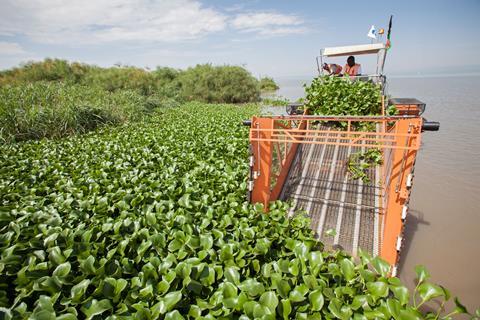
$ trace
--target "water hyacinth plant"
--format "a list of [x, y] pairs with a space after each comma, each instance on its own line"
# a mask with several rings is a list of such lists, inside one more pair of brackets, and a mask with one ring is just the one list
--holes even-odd
[[306, 95], [305, 98], [305, 105], [309, 110], [311, 114], [320, 115], [345, 115], [354, 116], [377, 115], [381, 113], [381, 90], [380, 86], [369, 81], [353, 80], [348, 77], [321, 76], [314, 79], [310, 85], [305, 88]]
[[[418, 285], [413, 294], [396, 278], [389, 278], [390, 266], [382, 260], [361, 253], [359, 262], [342, 252], [325, 252], [310, 230], [308, 219], [301, 214], [288, 219], [286, 203], [272, 203], [268, 215], [261, 206], [245, 202], [248, 152], [248, 130], [240, 122], [257, 111], [255, 106], [207, 105], [192, 103], [178, 108], [164, 109], [144, 121], [54, 141], [45, 140], [0, 146], [0, 319], [208, 319], [405, 319], [438, 318], [436, 311], [421, 311], [421, 307], [433, 299], [450, 299], [449, 291], [428, 282], [428, 275], [424, 269], [418, 268]], [[457, 301], [457, 307], [449, 314], [439, 310], [446, 318], [466, 311]]]

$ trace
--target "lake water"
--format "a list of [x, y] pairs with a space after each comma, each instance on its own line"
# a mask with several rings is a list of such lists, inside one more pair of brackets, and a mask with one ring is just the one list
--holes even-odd
[[[389, 79], [388, 92], [394, 97], [414, 97], [426, 103], [427, 107], [423, 117], [441, 123], [440, 132], [425, 132], [423, 136], [423, 145], [417, 157], [414, 183], [406, 229], [406, 242], [402, 252], [399, 276], [409, 287], [414, 288], [414, 267], [419, 264], [426, 265], [432, 276], [432, 281], [440, 284], [451, 290], [453, 295], [458, 295], [463, 303], [471, 310], [480, 306], [480, 120], [480, 76], [455, 76], [451, 77], [399, 78]], [[293, 101], [303, 96], [304, 90], [302, 86], [308, 80], [302, 79], [279, 79], [280, 89], [278, 94]]]

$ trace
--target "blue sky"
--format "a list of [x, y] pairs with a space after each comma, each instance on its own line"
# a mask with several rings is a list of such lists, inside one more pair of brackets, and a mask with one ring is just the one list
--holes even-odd
[[[386, 69], [387, 74], [418, 74], [479, 71], [480, 32], [480, 0], [441, 1], [280, 1], [211, 1], [181, 0], [173, 1], [141, 0], [0, 0], [0, 69], [12, 67], [24, 61], [54, 57], [108, 66], [120, 63], [144, 67], [167, 66], [182, 68], [202, 63], [243, 65], [257, 76], [269, 75], [275, 77], [315, 75], [315, 58], [321, 47], [370, 43], [366, 35], [371, 25], [386, 28], [390, 14], [394, 15], [392, 38], [393, 46], [389, 53]], [[373, 65], [367, 57], [357, 57], [358, 61], [366, 67]]]

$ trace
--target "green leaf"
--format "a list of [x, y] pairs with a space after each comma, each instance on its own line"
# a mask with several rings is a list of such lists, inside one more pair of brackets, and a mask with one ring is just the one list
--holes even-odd
[[168, 248], [168, 250], [171, 252], [175, 252], [180, 250], [184, 245], [185, 244], [181, 241], [176, 239], [174, 239], [169, 243]]
[[259, 303], [255, 301], [248, 301], [243, 304], [243, 310], [248, 316], [253, 317], [255, 308], [259, 305]]
[[51, 261], [58, 265], [63, 263], [65, 262], [65, 258], [62, 253], [60, 248], [57, 246], [52, 248], [51, 248], [49, 253], [49, 257]]
[[311, 309], [314, 311], [320, 311], [322, 308], [324, 304], [324, 298], [322, 292], [322, 290], [315, 290], [309, 294], [309, 300], [311, 305]]
[[288, 281], [281, 279], [279, 280], [274, 280], [274, 284], [276, 285], [277, 291], [282, 298], [287, 298], [291, 290], [291, 288], [288, 282]]
[[366, 283], [368, 292], [372, 294], [373, 296], [377, 298], [381, 297], [385, 298], [388, 294], [388, 286], [385, 282], [379, 281], [375, 281], [377, 282]]
[[165, 320], [184, 320], [185, 318], [180, 314], [178, 310], [175, 310], [170, 312], [165, 315]]
[[188, 314], [191, 317], [195, 319], [201, 317], [202, 310], [199, 306], [195, 305], [190, 305], [190, 308]]
[[336, 317], [343, 320], [344, 319], [349, 319], [353, 313], [348, 306], [344, 305], [342, 305], [342, 303], [339, 299], [335, 298], [330, 301], [330, 302], [328, 306], [328, 310]]
[[232, 283], [228, 282], [224, 282], [223, 285], [223, 297], [227, 299], [230, 298], [236, 298], [237, 296], [237, 287]]
[[112, 306], [109, 300], [105, 299], [98, 301], [94, 299], [85, 304], [81, 307], [81, 310], [85, 315], [87, 319], [90, 319], [97, 315], [103, 314], [103, 313], [112, 308]]
[[56, 317], [55, 320], [76, 320], [78, 319], [76, 315], [71, 313], [67, 313]]
[[253, 297], [258, 296], [265, 292], [265, 289], [263, 284], [254, 279], [248, 279], [244, 281], [239, 285], [240, 289], [245, 292], [249, 295]]
[[417, 276], [417, 282], [420, 284], [426, 281], [430, 278], [430, 275], [424, 266], [420, 265], [418, 265], [415, 267], [415, 271]]
[[224, 271], [224, 275], [228, 281], [237, 285], [240, 283], [240, 275], [236, 268], [234, 267], [226, 267]]
[[162, 298], [163, 303], [164, 301], [166, 311], [168, 311], [172, 310], [175, 305], [182, 299], [182, 295], [181, 291], [175, 291], [167, 294]]
[[[459, 301], [458, 297], [455, 297], [454, 299], [455, 307], [456, 305], [455, 310], [456, 312], [462, 314], [469, 314], [469, 313], [466, 307]], [[478, 309], [476, 310], [477, 316], [479, 316], [478, 314], [480, 309]]]
[[352, 280], [355, 276], [354, 266], [353, 262], [348, 259], [343, 259], [340, 261], [340, 265], [343, 275], [344, 275], [346, 280], [348, 281]]
[[389, 263], [378, 257], [375, 257], [375, 258], [371, 260], [371, 262], [376, 272], [382, 276], [383, 277], [387, 277], [390, 271], [390, 267], [391, 267]]
[[300, 302], [305, 300], [305, 296], [308, 291], [308, 287], [304, 286], [306, 285], [301, 285], [296, 287], [290, 292], [289, 297], [292, 302]]
[[404, 320], [419, 320], [423, 319], [422, 315], [417, 311], [407, 308], [408, 309], [401, 310], [399, 313], [399, 319]]
[[273, 291], [268, 291], [266, 292], [265, 292], [261, 295], [259, 300], [260, 304], [266, 307], [273, 313], [274, 313], [279, 301], [276, 295]]
[[336, 237], [335, 236], [337, 233], [335, 229], [331, 228], [327, 230], [326, 230], [325, 234], [328, 236], [332, 237]]
[[368, 301], [368, 297], [365, 295], [358, 295], [354, 296], [351, 306], [352, 309], [355, 310], [362, 308], [365, 310], [366, 310], [370, 309]]
[[440, 286], [442, 289], [444, 293], [445, 300], [447, 301], [451, 298], [451, 294], [449, 290], [442, 286]]
[[310, 265], [310, 266], [314, 267], [321, 266], [323, 263], [324, 262], [322, 254], [320, 251], [313, 251], [308, 253], [308, 258]]
[[418, 292], [422, 300], [422, 302], [430, 301], [432, 299], [437, 297], [444, 296], [444, 292], [441, 287], [438, 286], [427, 282], [423, 282], [418, 288]]
[[308, 253], [309, 252], [309, 248], [303, 243], [299, 243], [295, 246], [294, 251], [294, 252], [297, 258], [304, 259]]
[[72, 287], [71, 290], [71, 294], [72, 302], [77, 303], [79, 303], [83, 297], [84, 296], [89, 284], [90, 284], [90, 280], [89, 279], [85, 279], [80, 282]]
[[190, 203], [190, 194], [184, 194], [178, 201], [179, 205], [186, 208], [192, 208], [191, 204]]
[[95, 275], [96, 273], [96, 269], [94, 266], [95, 259], [94, 257], [90, 255], [88, 258], [82, 261], [81, 260], [80, 266], [81, 270], [87, 274], [91, 275]]
[[386, 306], [387, 305], [388, 312], [395, 318], [393, 319], [400, 319], [400, 311], [402, 308], [401, 303], [400, 305], [399, 301], [393, 299], [389, 299], [388, 298]]
[[408, 304], [410, 298], [410, 294], [408, 289], [404, 286], [391, 286], [393, 285], [389, 286], [390, 289], [393, 293], [395, 297], [400, 303], [400, 304], [404, 306]]
[[53, 276], [60, 277], [58, 278], [63, 278], [67, 276], [70, 272], [71, 268], [71, 266], [69, 262], [65, 262], [57, 266], [53, 272]]
[[291, 314], [292, 310], [292, 309], [291, 305], [290, 300], [286, 299], [282, 299], [281, 301], [282, 313], [283, 319], [289, 319], [289, 315]]
[[203, 248], [203, 249], [207, 250], [211, 248], [212, 248], [213, 244], [213, 239], [211, 235], [209, 234], [201, 234], [200, 237], [200, 243]]
[[37, 302], [37, 305], [33, 311], [32, 316], [33, 319], [45, 320], [54, 319], [56, 318], [56, 316], [51, 299], [51, 298], [43, 295], [42, 294]]

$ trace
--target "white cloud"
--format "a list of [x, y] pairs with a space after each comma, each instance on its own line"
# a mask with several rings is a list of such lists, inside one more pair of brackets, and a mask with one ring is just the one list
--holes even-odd
[[223, 30], [226, 24], [226, 17], [214, 9], [203, 6], [200, 2], [193, 0], [166, 0], [162, 1], [142, 0], [3, 0], [0, 15], [0, 35], [23, 35], [34, 41], [45, 43], [67, 44], [102, 43], [116, 41], [139, 41], [160, 42], [196, 39], [211, 33]]
[[21, 55], [26, 53], [22, 47], [17, 43], [8, 42], [0, 41], [0, 55]]
[[281, 35], [305, 33], [308, 30], [303, 26], [304, 22], [299, 16], [267, 12], [260, 12], [258, 13], [246, 13], [238, 14], [230, 24], [236, 29], [245, 32], [253, 32], [262, 35]]

